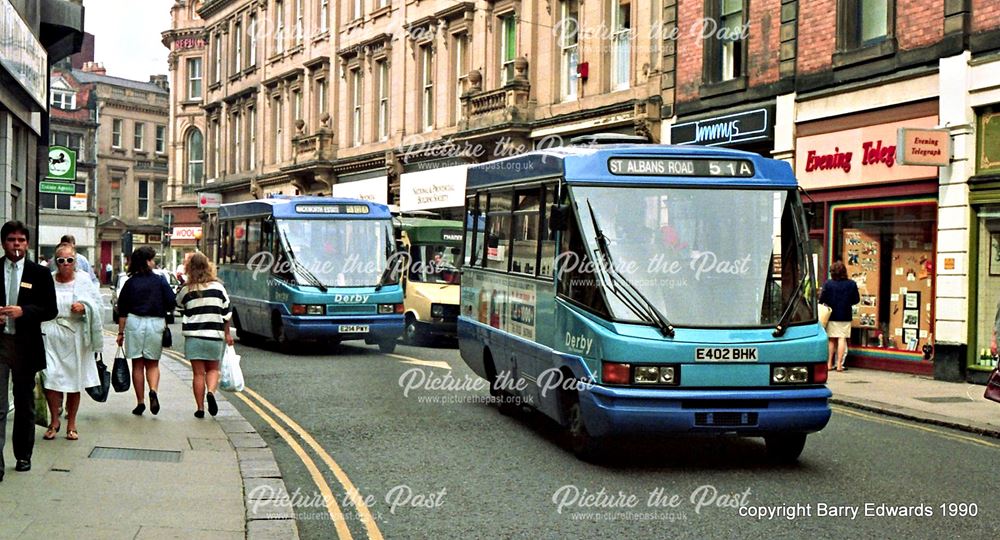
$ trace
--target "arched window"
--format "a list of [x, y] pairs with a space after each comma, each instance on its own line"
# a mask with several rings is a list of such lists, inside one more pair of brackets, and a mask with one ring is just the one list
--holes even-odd
[[186, 184], [201, 185], [204, 178], [204, 158], [203, 137], [201, 131], [195, 128], [190, 131], [187, 137], [186, 145], [187, 153], [187, 173]]

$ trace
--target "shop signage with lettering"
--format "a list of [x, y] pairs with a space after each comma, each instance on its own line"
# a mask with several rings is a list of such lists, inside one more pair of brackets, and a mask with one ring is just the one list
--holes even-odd
[[222, 202], [222, 195], [218, 193], [203, 192], [198, 194], [198, 208], [218, 208]]
[[937, 117], [925, 117], [915, 119], [808, 136], [799, 137], [796, 142], [796, 175], [800, 184], [807, 189], [842, 187], [883, 183], [936, 177], [939, 172], [937, 166], [919, 166], [902, 163], [897, 160], [897, 135], [900, 128], [932, 129], [937, 123]]
[[173, 49], [177, 51], [204, 48], [205, 44], [205, 40], [200, 38], [181, 38], [173, 41]]
[[386, 176], [335, 184], [331, 189], [331, 196], [342, 198], [353, 198], [382, 204], [386, 204], [388, 200], [388, 180]]
[[456, 207], [460, 207], [465, 204], [466, 172], [468, 165], [457, 165], [435, 169], [402, 174], [400, 182], [400, 207], [401, 211], [425, 210]]
[[951, 151], [951, 139], [950, 132], [946, 129], [926, 129], [900, 128], [898, 131], [896, 160], [900, 163], [908, 165], [946, 166], [950, 165]]
[[197, 226], [199, 227], [173, 227], [171, 236], [171, 240], [195, 240], [198, 233], [201, 233], [203, 227]]
[[696, 144], [709, 146], [733, 144], [758, 140], [769, 140], [773, 138], [773, 107], [765, 107], [754, 110], [689, 122], [680, 123], [671, 127], [671, 143], [679, 145]]
[[31, 97], [45, 110], [46, 106], [48, 72], [47, 65], [48, 59], [47, 52], [9, 0], [0, 0], [0, 65], [10, 73], [12, 79], [24, 88]]

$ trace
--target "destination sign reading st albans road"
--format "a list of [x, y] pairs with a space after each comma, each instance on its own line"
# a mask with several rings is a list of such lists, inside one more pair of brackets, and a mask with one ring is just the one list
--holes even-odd
[[675, 158], [611, 158], [608, 163], [609, 173], [617, 175], [658, 176], [690, 176], [713, 177], [751, 177], [755, 174], [752, 161], [739, 159], [697, 159]]

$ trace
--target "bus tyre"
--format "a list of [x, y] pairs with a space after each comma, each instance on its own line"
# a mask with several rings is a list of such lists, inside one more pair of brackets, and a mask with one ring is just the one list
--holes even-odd
[[585, 425], [581, 406], [577, 397], [572, 395], [568, 410], [568, 416], [567, 435], [570, 448], [577, 457], [583, 461], [590, 462], [598, 462], [604, 457], [604, 449], [600, 440], [589, 434]]
[[236, 331], [236, 335], [240, 342], [244, 344], [250, 344], [252, 341], [252, 335], [243, 328], [238, 312], [233, 309], [232, 323]]
[[378, 345], [380, 352], [385, 354], [389, 354], [394, 352], [396, 347], [396, 343], [393, 339], [393, 341], [383, 341], [378, 343]]
[[420, 345], [422, 340], [419, 329], [417, 325], [416, 319], [411, 313], [406, 315], [403, 339], [404, 343], [415, 346]]
[[765, 440], [767, 452], [769, 459], [777, 463], [795, 463], [798, 459], [804, 447], [807, 435], [803, 433], [793, 433], [789, 434], [785, 434], [765, 436]]
[[287, 348], [289, 344], [288, 336], [285, 334], [283, 322], [280, 315], [276, 311], [272, 316], [272, 338], [278, 344], [279, 349], [283, 350]]

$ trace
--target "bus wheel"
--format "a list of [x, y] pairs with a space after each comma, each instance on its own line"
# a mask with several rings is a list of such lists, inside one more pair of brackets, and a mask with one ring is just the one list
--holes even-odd
[[385, 354], [389, 354], [394, 352], [397, 344], [394, 340], [392, 341], [383, 341], [378, 343], [378, 345], [380, 352]]
[[768, 456], [773, 462], [780, 463], [795, 463], [798, 459], [804, 447], [807, 435], [803, 433], [792, 433], [786, 434], [765, 436], [766, 449]]
[[520, 409], [514, 402], [514, 395], [500, 387], [499, 379], [492, 355], [489, 349], [484, 349], [484, 367], [489, 385], [489, 393], [497, 407], [498, 411], [505, 416], [513, 416], [517, 414]]
[[604, 449], [600, 440], [589, 434], [583, 419], [582, 409], [576, 392], [568, 389], [564, 394], [568, 417], [567, 432], [569, 447], [579, 459], [589, 462], [597, 462], [603, 457]]
[[405, 324], [403, 338], [404, 342], [408, 345], [419, 345], [422, 340], [419, 331], [415, 317], [411, 314], [407, 314], [405, 320]]
[[288, 339], [285, 333], [283, 323], [281, 317], [277, 312], [272, 315], [272, 338], [277, 343], [280, 348], [286, 347], [289, 343]]
[[232, 323], [236, 331], [236, 335], [242, 344], [250, 344], [252, 341], [252, 335], [248, 331], [243, 328], [238, 312], [233, 309]]

